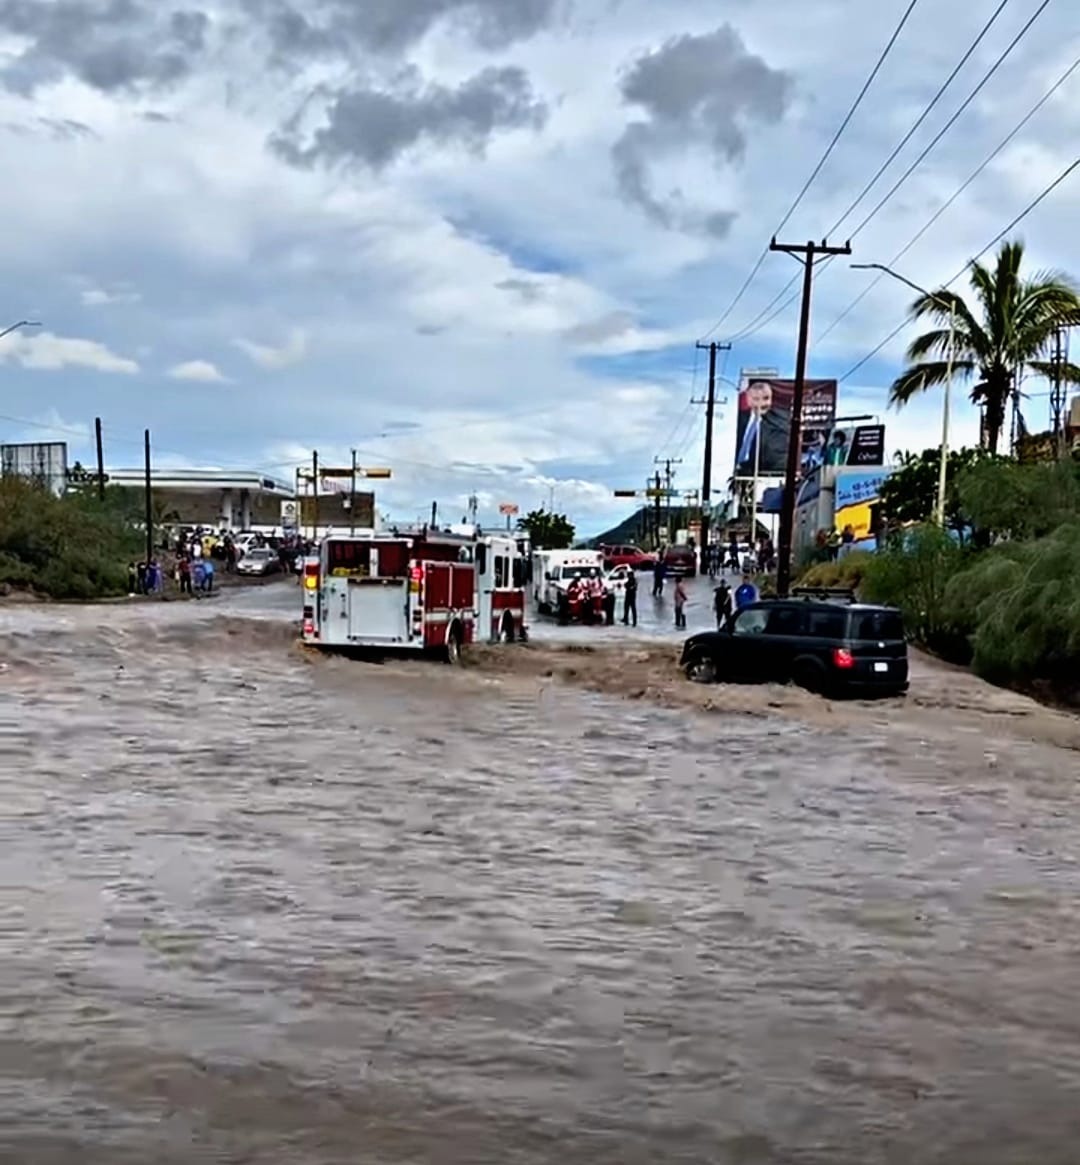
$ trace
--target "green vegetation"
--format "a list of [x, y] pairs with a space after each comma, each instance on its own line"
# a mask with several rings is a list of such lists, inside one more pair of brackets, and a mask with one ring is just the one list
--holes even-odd
[[[954, 374], [962, 378], [977, 378], [970, 392], [972, 402], [985, 406], [987, 442], [990, 452], [996, 454], [1008, 404], [1019, 377], [1027, 370], [1047, 377], [1051, 372], [1050, 354], [1057, 328], [1080, 324], [1080, 292], [1062, 273], [1040, 271], [1027, 278], [1020, 273], [1025, 249], [1020, 241], [1002, 243], [993, 269], [976, 262], [971, 265], [969, 275], [975, 303], [974, 309], [962, 296], [944, 287], [916, 299], [909, 310], [913, 319], [932, 318], [939, 326], [915, 339], [906, 353], [911, 364], [891, 386], [891, 403], [901, 406], [926, 389], [945, 383], [948, 376], [949, 322], [952, 316], [955, 326]], [[1066, 361], [1061, 370], [1064, 381], [1080, 384], [1080, 368]]]
[[814, 564], [798, 579], [798, 586], [826, 588], [850, 588], [856, 590], [860, 589], [867, 566], [874, 557], [871, 553], [863, 551], [852, 551], [841, 558]]
[[[939, 482], [940, 448], [930, 448], [919, 454], [899, 452], [895, 455], [895, 468], [881, 485], [880, 500], [882, 513], [892, 525], [932, 522], [936, 510]], [[958, 483], [967, 470], [984, 463], [998, 460], [984, 450], [966, 448], [950, 452], [947, 461], [945, 507], [946, 521], [951, 530], [961, 530], [965, 524]]]
[[575, 528], [565, 516], [542, 510], [534, 510], [518, 520], [518, 530], [528, 532], [533, 549], [567, 549], [573, 544], [575, 536]]
[[127, 590], [127, 565], [139, 552], [143, 536], [130, 523], [118, 495], [108, 496], [103, 507], [94, 496], [78, 492], [62, 498], [24, 480], [9, 477], [0, 479], [0, 585], [29, 590], [58, 599], [89, 599], [124, 594]]
[[[899, 606], [914, 639], [953, 662], [969, 664], [977, 674], [997, 684], [1050, 693], [1057, 698], [1080, 703], [1080, 463], [1070, 461], [1023, 464], [1001, 458], [973, 458], [954, 483], [954, 531], [944, 531], [931, 524], [893, 525], [888, 544], [874, 555], [853, 554], [838, 561], [815, 566], [800, 579], [800, 585], [855, 586], [863, 599]], [[890, 524], [896, 521], [893, 506], [910, 504], [910, 495], [899, 489], [883, 503]], [[908, 464], [929, 464], [930, 451]]]

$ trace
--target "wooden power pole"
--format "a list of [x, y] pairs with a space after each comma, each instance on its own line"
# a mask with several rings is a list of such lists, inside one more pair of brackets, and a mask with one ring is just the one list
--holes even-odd
[[708, 390], [705, 402], [706, 410], [702, 483], [700, 503], [700, 549], [702, 569], [705, 565], [705, 557], [709, 541], [709, 515], [713, 453], [713, 434], [716, 399], [716, 360], [718, 351], [731, 352], [731, 343], [722, 344], [714, 342], [707, 344], [699, 343], [695, 346], [699, 349], [707, 349], [709, 353], [709, 369]]
[[770, 244], [770, 250], [783, 252], [793, 256], [803, 265], [802, 300], [792, 409], [783, 498], [779, 527], [778, 546], [777, 595], [786, 598], [790, 591], [797, 487], [801, 455], [802, 423], [814, 265], [818, 257], [852, 254], [850, 242], [841, 247], [810, 241], [805, 244], [779, 244], [774, 237]]

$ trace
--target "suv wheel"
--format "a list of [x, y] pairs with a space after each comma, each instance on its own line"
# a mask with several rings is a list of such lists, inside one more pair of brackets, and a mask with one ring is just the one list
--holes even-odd
[[700, 683], [715, 683], [717, 678], [717, 670], [715, 662], [711, 655], [703, 649], [696, 649], [691, 655], [684, 668], [687, 678], [693, 682]]
[[827, 675], [824, 665], [815, 658], [807, 656], [795, 660], [792, 667], [792, 681], [799, 687], [816, 694], [824, 694], [827, 687]]

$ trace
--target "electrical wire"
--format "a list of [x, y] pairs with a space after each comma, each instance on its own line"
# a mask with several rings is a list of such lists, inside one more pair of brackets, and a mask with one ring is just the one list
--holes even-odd
[[1011, 0], [1000, 0], [999, 4], [943, 83], [903, 137], [860, 193], [828, 231], [827, 236], [834, 236], [841, 226], [862, 202], [915, 134], [945, 94], [960, 72], [975, 52]]
[[[1079, 56], [1043, 95], [1039, 100], [985, 158], [980, 164], [927, 221], [885, 265], [891, 267], [900, 261], [1028, 124], [1031, 120], [1072, 76], [1080, 66]], [[850, 304], [841, 312], [817, 338], [817, 343], [826, 338], [866, 297], [887, 275], [880, 271]]]
[[[837, 145], [891, 52], [919, 0], [910, 0], [901, 18], [854, 101], [826, 149], [783, 218], [772, 233], [774, 237], [785, 227], [803, 200]], [[751, 271], [731, 302], [717, 321], [701, 339], [707, 339], [718, 331], [738, 305], [760, 270], [769, 252], [767, 245], [753, 266]]]
[[[1051, 183], [997, 234], [950, 279], [942, 286], [949, 287], [964, 275], [972, 264], [980, 259], [1003, 239], [1073, 173], [1080, 167], [1080, 157], [1078, 157], [1058, 175], [1056, 179]], [[908, 320], [904, 319], [866, 355], [839, 378], [841, 382], [846, 381], [863, 367], [908, 325]]]
[[854, 240], [894, 196], [953, 126], [1024, 38], [1036, 21], [1050, 4], [1052, 0], [1042, 0], [1037, 8], [958, 108], [890, 189], [850, 234], [849, 239]]
[[[1040, 4], [952, 115], [928, 144], [878, 203], [850, 234], [849, 241], [857, 237], [887, 204], [955, 124], [1020, 43], [1037, 20], [1049, 5], [1052, 0], [1041, 0]], [[1008, 0], [1002, 0], [973, 43], [888, 160], [828, 233], [832, 235], [868, 193], [942, 96], [1000, 14]], [[771, 315], [770, 310], [791, 290], [798, 279], [796, 274], [767, 307], [733, 339], [745, 340], [772, 321], [798, 299], [798, 292]], [[820, 270], [824, 270], [829, 264], [823, 263]]]

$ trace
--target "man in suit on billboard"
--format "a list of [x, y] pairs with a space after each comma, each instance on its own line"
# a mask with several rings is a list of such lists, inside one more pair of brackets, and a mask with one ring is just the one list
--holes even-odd
[[746, 478], [782, 475], [786, 472], [787, 453], [791, 429], [790, 405], [783, 407], [771, 381], [754, 379], [740, 395], [737, 429], [738, 445], [735, 476]]

